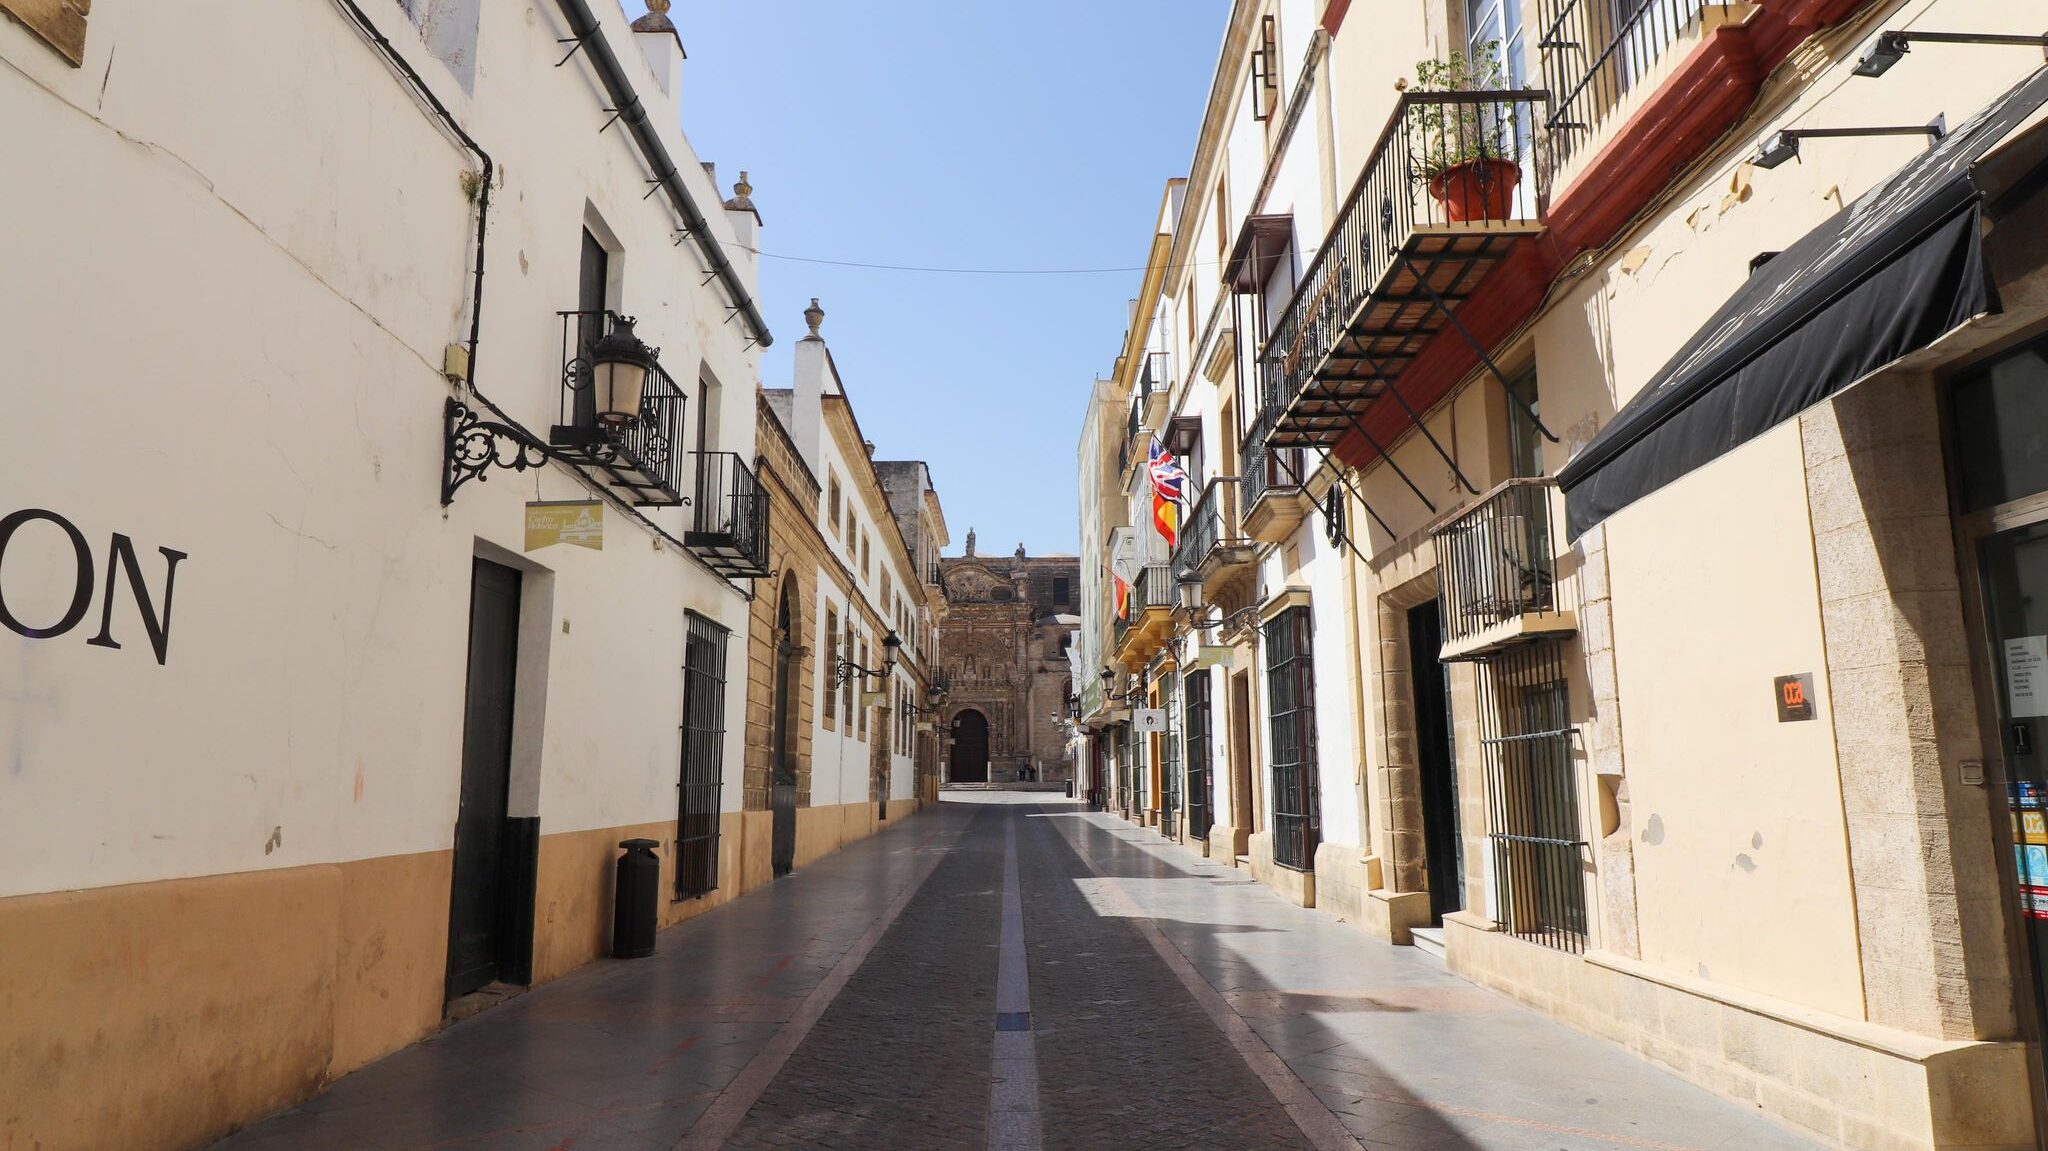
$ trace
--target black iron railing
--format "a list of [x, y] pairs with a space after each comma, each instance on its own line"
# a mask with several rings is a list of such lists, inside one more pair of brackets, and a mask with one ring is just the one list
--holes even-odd
[[926, 577], [926, 583], [931, 586], [943, 586], [943, 581], [940, 564], [932, 563], [927, 566]]
[[1142, 399], [1134, 396], [1129, 412], [1119, 454], [1119, 476], [1127, 475], [1135, 462], [1141, 457], [1143, 450], [1138, 442], [1142, 431]]
[[1272, 492], [1291, 493], [1300, 490], [1300, 469], [1303, 465], [1300, 448], [1270, 448], [1262, 435], [1247, 442], [1244, 448], [1242, 474], [1239, 480], [1239, 507], [1241, 516], [1247, 516], [1262, 497]]
[[1170, 385], [1168, 370], [1168, 354], [1163, 351], [1146, 352], [1137, 387], [1137, 398], [1141, 404], [1157, 393], [1163, 393]]
[[1241, 535], [1234, 501], [1240, 477], [1216, 477], [1209, 481], [1183, 525], [1173, 564], [1178, 573], [1193, 573], [1220, 546], [1232, 546], [1250, 543]]
[[1542, 189], [1534, 171], [1534, 130], [1544, 114], [1548, 94], [1537, 89], [1471, 92], [1416, 92], [1403, 95], [1360, 177], [1260, 355], [1260, 422], [1270, 425], [1310, 383], [1360, 307], [1395, 264], [1412, 234], [1423, 229], [1474, 229], [1540, 220]]
[[1575, 954], [1584, 950], [1587, 933], [1585, 855], [1588, 845], [1580, 826], [1577, 774], [1577, 730], [1569, 723], [1569, 694], [1563, 640], [1511, 648], [1481, 664], [1478, 680], [1479, 726], [1485, 782], [1494, 917], [1504, 932]]
[[738, 454], [729, 452], [693, 452], [698, 464], [690, 529], [685, 534], [684, 543], [710, 566], [731, 578], [759, 578], [769, 574], [769, 507], [755, 474]]
[[592, 346], [622, 322], [620, 315], [609, 311], [571, 311], [557, 313], [562, 323], [562, 388], [558, 422], [551, 431], [550, 443], [558, 456], [600, 472], [632, 502], [641, 506], [673, 506], [687, 502], [682, 489], [682, 436], [686, 395], [670, 376], [658, 367], [647, 374], [638, 417], [618, 424], [598, 420]]
[[1699, 26], [1711, 12], [1726, 16], [1729, 5], [1713, 0], [1541, 0], [1543, 35], [1539, 43], [1544, 81], [1557, 98], [1545, 120], [1549, 169], [1561, 168], [1605, 120], [1624, 96], [1644, 81], [1657, 62], [1680, 37]]
[[1559, 611], [1554, 544], [1558, 537], [1554, 524], [1555, 480], [1539, 478], [1512, 480], [1493, 490], [1469, 511], [1435, 532], [1439, 571], [1439, 597], [1446, 641], [1454, 643], [1521, 616]]

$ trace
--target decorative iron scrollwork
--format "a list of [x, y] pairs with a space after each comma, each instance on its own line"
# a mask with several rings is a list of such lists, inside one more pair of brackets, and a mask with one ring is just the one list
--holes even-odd
[[443, 507], [451, 504], [457, 489], [471, 479], [485, 481], [491, 468], [502, 468], [521, 472], [543, 466], [553, 457], [547, 446], [521, 430], [504, 423], [480, 420], [476, 412], [460, 400], [446, 400], [445, 413], [446, 434], [441, 499]]

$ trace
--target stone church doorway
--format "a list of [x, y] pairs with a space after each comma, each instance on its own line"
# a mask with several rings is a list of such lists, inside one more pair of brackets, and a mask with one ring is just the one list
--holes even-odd
[[970, 709], [955, 715], [952, 725], [952, 747], [950, 765], [950, 781], [957, 783], [984, 783], [989, 781], [989, 722], [982, 712]]

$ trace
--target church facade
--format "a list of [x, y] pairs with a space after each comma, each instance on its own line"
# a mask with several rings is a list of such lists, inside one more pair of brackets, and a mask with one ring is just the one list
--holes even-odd
[[1021, 544], [1011, 556], [978, 556], [973, 531], [968, 532], [964, 556], [941, 559], [940, 573], [949, 607], [937, 664], [951, 691], [942, 718], [950, 746], [943, 763], [946, 782], [963, 783], [1072, 780], [1074, 767], [1061, 723], [1074, 688], [1068, 654], [1079, 620], [1079, 560], [1072, 556], [1029, 557]]

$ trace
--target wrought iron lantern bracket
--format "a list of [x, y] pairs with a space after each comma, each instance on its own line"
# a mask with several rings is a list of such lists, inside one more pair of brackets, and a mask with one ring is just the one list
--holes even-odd
[[481, 420], [476, 411], [460, 400], [449, 398], [445, 405], [444, 467], [441, 485], [441, 505], [451, 505], [456, 491], [469, 480], [485, 481], [493, 467], [521, 472], [544, 466], [554, 455], [549, 447], [525, 431], [507, 423]]

